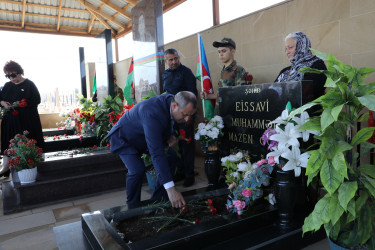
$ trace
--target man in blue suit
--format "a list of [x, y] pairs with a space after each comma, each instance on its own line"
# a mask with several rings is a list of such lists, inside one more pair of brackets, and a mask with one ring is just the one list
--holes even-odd
[[145, 166], [141, 156], [148, 148], [153, 164], [157, 174], [156, 186], [151, 198], [159, 198], [163, 196], [167, 193], [169, 199], [173, 207], [181, 207], [186, 204], [184, 199], [180, 192], [176, 190], [173, 180], [173, 166], [168, 160], [165, 151], [166, 146], [173, 146], [177, 144], [178, 140], [173, 134], [173, 127], [174, 123], [184, 123], [191, 120], [197, 109], [197, 103], [196, 96], [192, 93], [185, 90], [174, 95], [167, 94], [154, 97], [143, 101], [134, 106], [131, 110], [124, 114], [107, 135], [110, 139], [111, 148], [111, 152], [120, 156], [128, 170], [126, 178], [127, 202], [129, 206], [135, 205], [140, 201], [142, 182], [145, 171]]

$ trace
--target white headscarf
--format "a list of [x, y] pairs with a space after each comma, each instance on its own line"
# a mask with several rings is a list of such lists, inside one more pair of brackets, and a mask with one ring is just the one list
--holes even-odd
[[276, 81], [277, 82], [295, 81], [299, 81], [303, 80], [304, 73], [298, 72], [301, 68], [306, 67], [312, 67], [310, 66], [320, 58], [313, 55], [310, 49], [311, 45], [309, 38], [302, 32], [294, 33], [296, 41], [296, 48], [293, 59], [291, 61], [291, 69], [287, 70], [280, 75]]

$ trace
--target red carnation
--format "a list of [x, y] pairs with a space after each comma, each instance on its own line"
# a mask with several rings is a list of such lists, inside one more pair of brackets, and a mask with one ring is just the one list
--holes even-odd
[[12, 114], [15, 116], [19, 114], [20, 113], [16, 110], [13, 110]]
[[23, 98], [19, 104], [19, 106], [23, 108], [27, 106], [27, 103], [25, 98]]
[[184, 129], [180, 129], [179, 131], [181, 139], [184, 140], [186, 137], [186, 133]]

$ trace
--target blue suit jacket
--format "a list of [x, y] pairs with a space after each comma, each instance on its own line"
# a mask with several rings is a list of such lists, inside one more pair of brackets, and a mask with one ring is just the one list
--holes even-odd
[[167, 140], [173, 133], [171, 113], [170, 112], [170, 106], [173, 95], [167, 94], [163, 94], [143, 101], [137, 104], [129, 111], [123, 115], [107, 135], [110, 139], [111, 148], [111, 152], [117, 154], [141, 154], [148, 148], [156, 171], [159, 173], [162, 185], [174, 179], [168, 165], [167, 157], [164, 150], [167, 145]]

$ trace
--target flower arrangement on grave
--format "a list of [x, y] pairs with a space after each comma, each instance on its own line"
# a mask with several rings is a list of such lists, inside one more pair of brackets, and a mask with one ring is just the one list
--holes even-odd
[[95, 111], [95, 121], [97, 125], [96, 129], [96, 133], [101, 145], [107, 144], [110, 139], [104, 140], [105, 137], [111, 129], [117, 122], [121, 117], [123, 115], [131, 109], [133, 105], [124, 105], [120, 98], [117, 96], [113, 98], [110, 96], [103, 98], [103, 103], [99, 105]]
[[286, 108], [279, 117], [269, 123], [269, 128], [264, 133], [261, 139], [263, 145], [269, 144], [268, 148], [271, 152], [267, 154], [266, 159], [269, 162], [274, 162], [281, 166], [283, 171], [293, 170], [297, 178], [301, 173], [301, 168], [305, 168], [310, 157], [310, 153], [306, 152], [301, 153], [301, 144], [308, 141], [310, 134], [318, 134], [318, 131], [307, 130], [300, 127], [308, 121], [309, 121], [309, 116], [307, 112], [302, 112], [299, 117], [296, 116], [290, 117], [290, 113], [292, 109], [289, 101]]
[[31, 169], [37, 166], [41, 160], [42, 154], [42, 149], [36, 146], [36, 140], [25, 137], [30, 133], [28, 131], [24, 131], [22, 135], [17, 133], [14, 138], [10, 140], [9, 148], [3, 153], [10, 158], [9, 162], [9, 166], [13, 168], [18, 172], [24, 169]]
[[24, 98], [19, 101], [13, 102], [10, 107], [9, 109], [5, 108], [6, 107], [1, 107], [0, 110], [0, 119], [3, 119], [3, 117], [10, 113], [15, 116], [16, 116], [20, 113], [19, 112], [16, 108], [25, 108], [27, 106], [27, 102], [25, 98]]
[[195, 140], [199, 140], [202, 148], [203, 152], [210, 151], [217, 151], [218, 149], [218, 143], [219, 139], [223, 136], [223, 131], [224, 125], [222, 117], [215, 115], [210, 121], [206, 121], [198, 124], [197, 130], [195, 134]]
[[85, 135], [95, 135], [96, 126], [95, 117], [95, 111], [99, 105], [94, 102], [89, 98], [84, 98], [82, 95], [78, 94], [78, 104], [76, 107], [70, 108], [61, 113], [60, 112], [60, 117], [67, 118], [62, 122], [57, 124], [58, 126], [61, 125], [66, 129], [71, 129], [75, 128], [77, 133]]
[[229, 187], [230, 193], [228, 196], [226, 207], [228, 211], [241, 215], [251, 203], [253, 201], [263, 196], [262, 185], [269, 185], [270, 174], [272, 173], [274, 166], [274, 162], [270, 162], [263, 160], [253, 164], [250, 161], [250, 157], [240, 152], [221, 158], [222, 166], [224, 167], [226, 180], [225, 180]]

